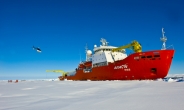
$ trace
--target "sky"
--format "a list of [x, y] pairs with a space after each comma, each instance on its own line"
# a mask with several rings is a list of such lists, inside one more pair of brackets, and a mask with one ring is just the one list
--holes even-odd
[[130, 110], [183, 110], [184, 88], [183, 89], [184, 83], [182, 82], [175, 82], [153, 81], [31, 81], [25, 80], [27, 81], [21, 81], [17, 83], [12, 82], [11, 84], [6, 81], [0, 82], [0, 109], [3, 110], [47, 110], [123, 110], [121, 109]]
[[[164, 27], [165, 35], [168, 39], [166, 43], [167, 47], [175, 49], [175, 53], [169, 74], [180, 74], [184, 73], [184, 60], [183, 41], [182, 41], [184, 34], [184, 0], [161, 0], [163, 1], [155, 0], [156, 1], [148, 0], [75, 0], [0, 0], [0, 78], [11, 77], [17, 78], [24, 77], [56, 77], [60, 75], [57, 73], [46, 73], [45, 70], [60, 69], [66, 71], [71, 71], [75, 69], [80, 61], [80, 58], [85, 61], [85, 46], [88, 45], [88, 49], [93, 50], [94, 45], [100, 46], [100, 38], [104, 38], [110, 43], [108, 44], [116, 47], [128, 44], [132, 41], [136, 40], [141, 43], [143, 51], [156, 50], [160, 50], [162, 46], [160, 39], [162, 35], [161, 29]], [[42, 49], [42, 53], [39, 53], [32, 49], [32, 45]]]

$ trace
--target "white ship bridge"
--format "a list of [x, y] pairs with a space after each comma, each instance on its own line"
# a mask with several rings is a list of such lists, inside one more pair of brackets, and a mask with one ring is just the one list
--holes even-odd
[[108, 65], [108, 62], [111, 62], [112, 63], [116, 61], [125, 59], [127, 56], [126, 52], [125, 54], [125, 49], [120, 50], [116, 52], [112, 52], [112, 48], [113, 49], [118, 47], [110, 46], [108, 46], [108, 42], [104, 39], [103, 38], [99, 41], [103, 44], [98, 47], [96, 46], [98, 45], [94, 45], [94, 50], [93, 48], [94, 54], [91, 54], [93, 53], [89, 50], [86, 51], [87, 60], [89, 61], [89, 58], [92, 62], [92, 65], [93, 67], [102, 66]]

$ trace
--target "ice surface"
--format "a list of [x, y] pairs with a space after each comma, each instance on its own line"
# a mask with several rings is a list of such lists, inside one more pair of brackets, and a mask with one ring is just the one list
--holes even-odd
[[165, 82], [160, 80], [158, 81], [67, 81], [45, 80], [27, 80], [25, 81], [20, 81], [17, 83], [12, 82], [11, 84], [6, 81], [0, 81], [0, 110], [177, 110], [183, 110], [184, 108], [183, 100], [184, 100], [184, 82], [173, 82], [175, 81]]

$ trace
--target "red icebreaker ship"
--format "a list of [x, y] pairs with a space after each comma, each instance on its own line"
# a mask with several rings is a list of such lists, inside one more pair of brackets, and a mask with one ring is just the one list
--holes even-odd
[[[161, 50], [155, 50], [142, 52], [142, 48], [138, 41], [133, 40], [130, 44], [126, 45], [120, 47], [108, 46], [108, 42], [104, 39], [101, 39], [102, 44], [98, 47], [94, 44], [94, 53], [93, 55], [91, 51], [86, 48], [86, 61], [80, 63], [76, 69], [75, 71], [71, 72], [59, 77], [60, 81], [65, 79], [70, 80], [102, 80], [145, 80], [150, 79], [152, 80], [160, 78], [164, 78], [168, 74], [172, 61], [174, 55], [174, 51], [173, 49], [167, 50], [166, 47], [165, 43], [167, 39], [164, 35], [164, 32], [162, 27], [162, 32], [163, 36], [160, 41], [163, 41], [163, 45]], [[133, 54], [127, 55], [125, 51], [127, 48], [131, 49], [135, 52]]]

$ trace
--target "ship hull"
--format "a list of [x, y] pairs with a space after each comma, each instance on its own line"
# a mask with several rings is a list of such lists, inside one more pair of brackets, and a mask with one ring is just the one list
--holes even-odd
[[69, 80], [145, 80], [149, 79], [154, 80], [154, 79], [163, 78], [168, 74], [172, 61], [174, 54], [174, 50], [157, 50], [153, 51], [149, 51], [145, 52], [134, 53], [130, 55], [126, 58], [122, 60], [116, 61], [112, 63], [108, 63], [107, 65], [97, 67], [93, 67], [91, 62], [87, 62], [82, 65], [78, 65], [80, 66], [87, 67], [92, 67], [92, 69], [90, 70], [92, 71], [84, 71], [84, 69], [76, 70], [76, 74], [72, 76], [60, 77], [59, 76], [60, 80], [66, 79]]

